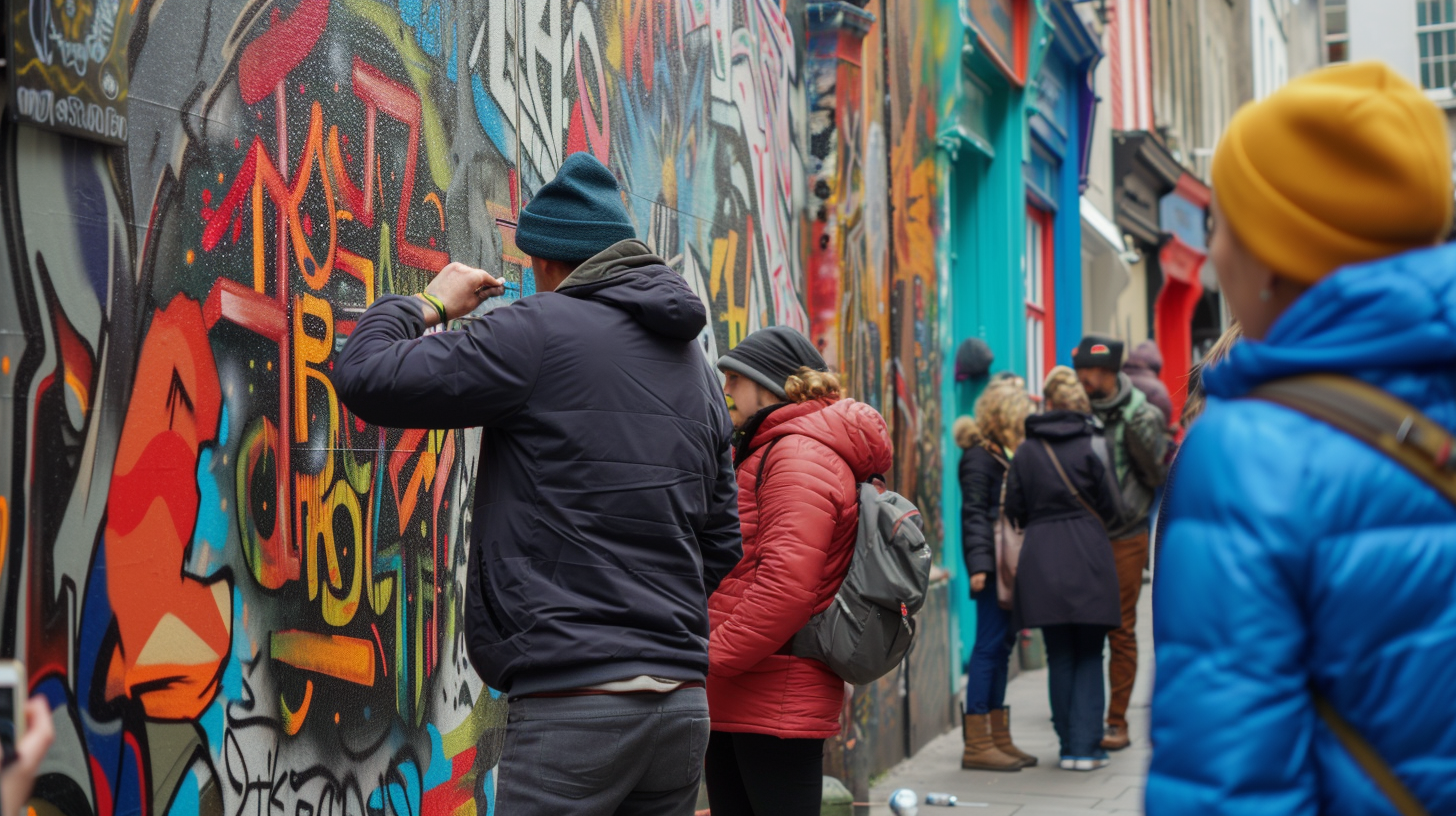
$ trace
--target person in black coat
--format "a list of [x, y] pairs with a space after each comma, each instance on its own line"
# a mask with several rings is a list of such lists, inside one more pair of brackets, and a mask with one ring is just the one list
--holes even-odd
[[1053, 723], [1061, 741], [1061, 767], [1070, 770], [1093, 770], [1107, 765], [1107, 752], [1101, 747], [1104, 698], [1103, 650], [1107, 632], [1121, 624], [1119, 589], [1112, 549], [1105, 525], [1118, 515], [1117, 488], [1092, 443], [1098, 432], [1086, 394], [1070, 369], [1058, 367], [1049, 375], [1045, 389], [1048, 413], [1026, 419], [1026, 440], [1013, 461], [1008, 476], [1006, 514], [1026, 532], [1016, 580], [1014, 616], [1018, 628], [1041, 628], [1046, 642]]
[[1008, 612], [999, 605], [997, 588], [996, 529], [1002, 515], [1003, 485], [1010, 455], [1021, 444], [1025, 419], [1032, 409], [1032, 401], [1019, 380], [999, 380], [990, 385], [975, 404], [975, 417], [961, 417], [954, 427], [956, 442], [964, 449], [959, 466], [962, 501], [962, 548], [977, 612], [976, 637], [967, 667], [967, 684], [964, 713], [964, 746], [962, 768], [970, 770], [1014, 771], [1037, 764], [1036, 758], [1017, 749], [1010, 738], [1009, 713], [1004, 703], [1010, 653], [1013, 641]]
[[489, 311], [462, 329], [424, 334], [426, 329], [465, 315], [503, 287], [485, 271], [452, 262], [416, 297], [381, 297], [360, 318], [332, 374], [337, 395], [355, 416], [379, 425], [420, 428], [483, 428], [472, 510], [464, 640], [470, 661], [485, 681], [511, 698], [495, 806], [512, 816], [574, 812], [624, 812], [644, 795], [665, 813], [693, 811], [710, 723], [705, 692], [709, 636], [708, 597], [741, 558], [737, 481], [731, 458], [732, 427], [720, 384], [696, 340], [707, 324], [707, 308], [676, 272], [637, 239], [612, 172], [586, 152], [570, 156], [521, 213], [516, 243], [530, 255], [539, 293]]

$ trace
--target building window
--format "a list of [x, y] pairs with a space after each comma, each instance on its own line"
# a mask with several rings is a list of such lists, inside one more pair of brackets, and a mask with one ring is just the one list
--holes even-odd
[[1417, 5], [1417, 33], [1422, 87], [1427, 90], [1450, 89], [1456, 82], [1456, 0], [1418, 0]]
[[1047, 350], [1055, 348], [1053, 268], [1053, 214], [1035, 206], [1027, 206], [1026, 252], [1024, 266], [1024, 285], [1026, 312], [1027, 386], [1033, 395], [1041, 396], [1043, 380], [1055, 361], [1048, 359]]
[[1349, 61], [1349, 40], [1347, 0], [1324, 0], [1323, 25], [1324, 55], [1327, 64], [1343, 63]]

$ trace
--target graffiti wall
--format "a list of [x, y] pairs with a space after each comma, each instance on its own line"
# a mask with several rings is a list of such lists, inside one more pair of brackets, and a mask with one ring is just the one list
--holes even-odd
[[841, 371], [850, 394], [884, 412], [887, 403], [885, 365], [889, 347], [887, 150], [884, 135], [882, 26], [876, 25], [881, 14], [878, 0], [861, 10], [844, 6], [817, 6], [809, 11], [805, 53], [808, 187], [805, 215], [809, 245], [805, 274], [811, 337], [832, 366]]
[[764, 324], [808, 326], [801, 281], [802, 90], [791, 27], [776, 0], [133, 0], [131, 37], [117, 44], [130, 71], [126, 144], [113, 148], [7, 123], [0, 139], [0, 481], [0, 654], [19, 656], [56, 712], [59, 737], [36, 790], [36, 814], [489, 814], [506, 704], [478, 681], [464, 657], [461, 605], [477, 443], [473, 432], [398, 431], [367, 426], [338, 402], [328, 371], [362, 311], [382, 293], [416, 291], [450, 258], [505, 272], [508, 294], [485, 309], [534, 292], [534, 279], [512, 237], [519, 209], [571, 151], [593, 151], [620, 176], [640, 235], [710, 302], [714, 318], [701, 341], [712, 354]]
[[941, 519], [942, 422], [940, 404], [942, 357], [940, 318], [941, 281], [939, 275], [944, 239], [942, 191], [937, 169], [937, 138], [941, 119], [947, 114], [949, 94], [943, 92], [940, 77], [946, 66], [958, 66], [958, 56], [951, 43], [958, 29], [954, 5], [926, 0], [886, 3], [888, 129], [890, 158], [889, 172], [891, 269], [890, 284], [891, 343], [888, 376], [892, 377], [897, 484], [924, 512], [930, 539], [938, 551], [943, 538]]

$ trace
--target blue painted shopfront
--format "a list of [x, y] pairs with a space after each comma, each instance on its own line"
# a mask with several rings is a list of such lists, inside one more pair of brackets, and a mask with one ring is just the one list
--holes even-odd
[[954, 350], [969, 337], [985, 340], [995, 356], [992, 372], [1013, 371], [1035, 388], [1051, 365], [1066, 363], [1081, 332], [1082, 308], [1079, 198], [1086, 174], [1086, 148], [1095, 101], [1089, 77], [1101, 51], [1067, 0], [959, 0], [963, 47], [955, 70], [953, 107], [940, 134], [946, 230], [942, 301], [947, 348], [943, 385], [946, 430], [943, 484], [946, 518], [944, 560], [952, 575], [953, 642], [960, 650], [952, 664], [959, 672], [974, 642], [975, 615], [960, 549], [958, 464], [960, 453], [949, 432], [956, 417], [969, 414], [987, 379], [955, 381]]

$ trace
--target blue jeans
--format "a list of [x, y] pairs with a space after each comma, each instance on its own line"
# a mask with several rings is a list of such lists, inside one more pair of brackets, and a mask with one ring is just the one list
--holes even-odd
[[967, 669], [967, 681], [965, 713], [975, 715], [983, 715], [1003, 707], [1007, 683], [1008, 664], [1012, 645], [1009, 629], [1009, 613], [999, 607], [994, 577], [988, 576], [987, 585], [981, 592], [972, 596], [976, 604], [977, 618], [975, 642]]
[[1105, 627], [1072, 624], [1043, 627], [1049, 673], [1049, 691], [1053, 723], [1061, 743], [1061, 757], [1102, 758], [1107, 754], [1099, 745], [1103, 737], [1102, 718], [1105, 700], [1103, 666], [1103, 652], [1106, 635]]

